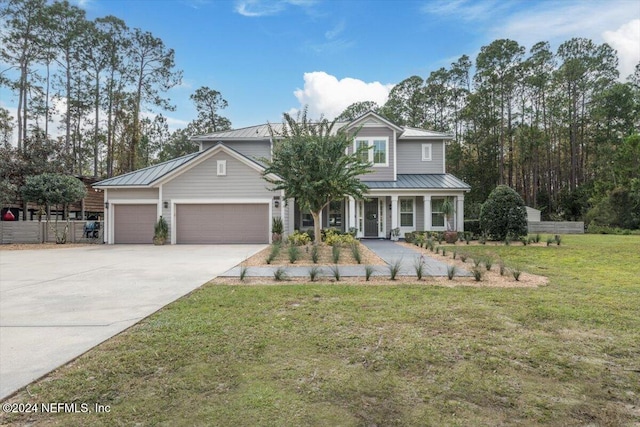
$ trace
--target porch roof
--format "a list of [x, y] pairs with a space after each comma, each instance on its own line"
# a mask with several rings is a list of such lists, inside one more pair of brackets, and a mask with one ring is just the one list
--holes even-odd
[[397, 181], [366, 181], [365, 184], [371, 189], [439, 189], [470, 190], [470, 185], [462, 181], [453, 175], [449, 174], [397, 174]]

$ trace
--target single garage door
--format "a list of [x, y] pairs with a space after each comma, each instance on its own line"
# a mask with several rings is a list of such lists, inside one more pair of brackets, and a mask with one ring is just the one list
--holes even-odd
[[188, 244], [252, 243], [269, 243], [269, 204], [176, 204], [176, 233], [177, 243]]
[[156, 204], [113, 204], [114, 212], [114, 243], [135, 244], [149, 244], [153, 243], [154, 227], [157, 217], [157, 208]]

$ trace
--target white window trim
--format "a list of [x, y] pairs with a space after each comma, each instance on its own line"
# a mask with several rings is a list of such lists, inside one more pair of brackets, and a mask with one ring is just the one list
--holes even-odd
[[226, 160], [217, 160], [217, 176], [225, 176], [227, 175]]
[[[358, 151], [358, 141], [366, 141], [369, 148], [368, 153], [368, 161], [372, 163], [374, 168], [381, 167], [389, 167], [389, 154], [390, 150], [388, 137], [356, 137], [354, 140], [354, 152]], [[386, 149], [385, 150], [385, 163], [373, 163], [374, 155], [374, 141], [384, 141]]]
[[[443, 195], [443, 196], [437, 195], [439, 196], [433, 196], [431, 199], [431, 212], [432, 218], [434, 213], [438, 214], [442, 214], [442, 212], [433, 210], [433, 205], [435, 201], [440, 201], [440, 200], [444, 201], [448, 196]], [[432, 219], [432, 223], [431, 230], [434, 231], [445, 231], [447, 230], [447, 226], [446, 221], [445, 221], [443, 226], [437, 226], [433, 225], [433, 219]]]
[[[432, 151], [433, 149], [432, 144], [422, 144], [422, 161], [432, 161]], [[425, 155], [425, 149], [428, 148], [428, 156]]]
[[[401, 236], [403, 236], [405, 232], [415, 231], [416, 227], [416, 202], [415, 197], [399, 197], [398, 204], [398, 224], [401, 230]], [[401, 214], [402, 216], [401, 201], [404, 200], [412, 200], [412, 226], [404, 226], [400, 225], [401, 223]], [[403, 213], [408, 213], [407, 211]]]

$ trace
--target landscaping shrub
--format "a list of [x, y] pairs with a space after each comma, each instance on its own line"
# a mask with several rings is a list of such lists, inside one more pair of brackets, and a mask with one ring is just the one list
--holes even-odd
[[447, 269], [447, 276], [449, 280], [453, 280], [454, 277], [456, 273], [456, 266], [454, 265], [450, 265]]
[[327, 229], [323, 231], [323, 240], [327, 245], [334, 246], [344, 246], [353, 244], [358, 241], [349, 233], [345, 234], [341, 234], [337, 231], [333, 229]]
[[365, 268], [365, 280], [368, 281], [369, 281], [372, 274], [374, 270], [373, 266], [369, 265], [366, 265]]
[[240, 281], [244, 281], [248, 272], [248, 267], [245, 265], [241, 265], [240, 270], [240, 277], [239, 275]]
[[515, 280], [518, 282], [521, 274], [521, 270], [517, 267], [516, 267], [512, 269], [512, 274]]
[[288, 240], [290, 244], [298, 246], [303, 246], [311, 242], [311, 238], [308, 233], [301, 233], [297, 230], [295, 230], [293, 234], [289, 235]]
[[465, 232], [469, 232], [473, 235], [479, 236], [481, 233], [480, 224], [480, 220], [478, 219], [467, 219], [465, 220], [464, 221], [464, 228]]
[[490, 256], [486, 256], [484, 259], [484, 263], [487, 271], [490, 271], [492, 267], [493, 263], [493, 258]]
[[278, 267], [274, 272], [274, 278], [276, 281], [280, 281], [285, 280], [287, 276], [285, 268], [281, 267]]
[[314, 264], [317, 264], [319, 259], [319, 250], [318, 245], [314, 244], [313, 243], [311, 250], [311, 259]]
[[310, 281], [313, 282], [316, 280], [319, 274], [319, 267], [317, 266], [313, 266], [308, 270], [309, 274]]
[[406, 243], [414, 243], [416, 238], [416, 234], [413, 232], [406, 232], [404, 238]]
[[332, 265], [331, 268], [332, 273], [336, 281], [340, 281], [341, 277], [340, 271], [338, 266], [336, 265]]
[[392, 280], [396, 280], [396, 277], [400, 270], [401, 265], [401, 261], [398, 260], [389, 266], [390, 278]]
[[361, 255], [359, 243], [356, 242], [351, 245], [351, 249], [352, 255], [355, 261], [359, 264], [361, 264], [362, 257]]
[[281, 246], [279, 242], [275, 242], [271, 246], [270, 252], [266, 259], [266, 263], [269, 264], [278, 256], [280, 252]]
[[291, 263], [295, 263], [299, 257], [300, 256], [300, 252], [298, 246], [292, 245], [288, 247], [288, 254], [289, 262]]
[[340, 255], [341, 249], [340, 251], [340, 246], [336, 245], [332, 247], [332, 259], [335, 264], [339, 263]]
[[500, 185], [491, 192], [488, 198], [482, 205], [480, 215], [480, 226], [483, 232], [487, 233], [489, 237], [495, 240], [505, 240], [508, 235], [514, 238], [519, 238], [520, 236], [527, 235], [527, 217], [526, 210], [523, 199], [516, 191], [505, 185]]
[[416, 274], [418, 280], [421, 280], [424, 274], [425, 270], [425, 265], [424, 258], [425, 257], [421, 256], [420, 257], [415, 259], [414, 262], [414, 267]]

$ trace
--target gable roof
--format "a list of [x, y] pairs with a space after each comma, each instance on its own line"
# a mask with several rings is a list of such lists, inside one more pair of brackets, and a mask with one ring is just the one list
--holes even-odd
[[168, 173], [184, 164], [205, 153], [205, 150], [194, 153], [141, 169], [103, 180], [98, 182], [93, 185], [94, 188], [113, 187], [144, 187], [148, 186]]
[[[197, 135], [190, 138], [193, 142], [214, 141], [218, 142], [223, 141], [264, 140], [269, 141], [271, 138], [270, 126], [275, 135], [282, 135], [284, 128], [284, 123], [267, 123], [263, 124], [230, 130], [220, 131], [202, 135]], [[399, 126], [386, 119], [373, 111], [370, 111], [349, 122], [336, 122], [332, 130], [334, 133], [343, 128], [348, 129], [354, 128], [363, 123], [368, 119], [373, 119], [395, 130], [398, 134], [398, 139], [435, 139], [450, 140], [454, 137], [450, 134], [411, 127]]]
[[145, 168], [101, 181], [93, 185], [94, 188], [112, 188], [117, 187], [124, 188], [147, 187], [154, 187], [163, 183], [181, 174], [211, 157], [216, 154], [222, 151], [230, 155], [250, 167], [261, 173], [265, 169], [262, 165], [227, 146], [220, 143], [205, 150], [194, 153], [165, 162]]
[[363, 123], [368, 119], [373, 119], [376, 121], [381, 122], [385, 125], [395, 130], [400, 133], [403, 131], [403, 128], [393, 123], [372, 110], [370, 110], [348, 123], [347, 129], [356, 127], [362, 123]]

